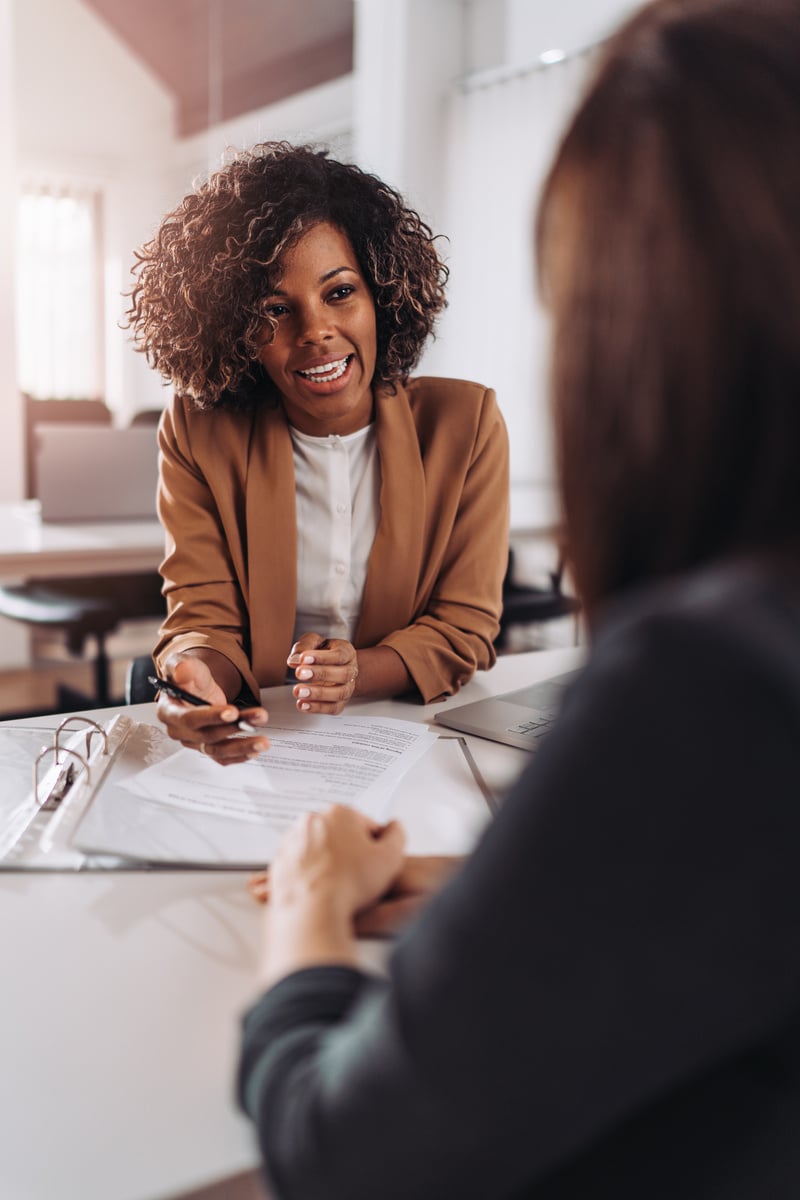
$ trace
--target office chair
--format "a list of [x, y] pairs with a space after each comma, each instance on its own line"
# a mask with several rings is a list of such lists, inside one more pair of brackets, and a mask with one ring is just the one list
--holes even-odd
[[36, 627], [63, 631], [68, 652], [81, 658], [87, 639], [95, 641], [95, 655], [93, 659], [93, 691], [85, 694], [63, 684], [58, 685], [57, 711], [68, 712], [114, 704], [109, 685], [110, 666], [105, 640], [124, 621], [148, 617], [159, 618], [165, 614], [165, 604], [161, 592], [161, 578], [156, 572], [131, 575], [117, 575], [33, 580], [25, 584], [0, 587], [0, 616]]
[[156, 699], [157, 688], [149, 682], [149, 677], [155, 675], [155, 669], [152, 657], [148, 656], [137, 656], [129, 662], [126, 675], [124, 700], [126, 704], [135, 704], [152, 702]]
[[564, 561], [560, 558], [555, 569], [549, 572], [549, 587], [514, 583], [514, 559], [513, 550], [509, 549], [508, 565], [503, 584], [503, 608], [500, 620], [500, 631], [495, 641], [495, 649], [502, 650], [506, 647], [509, 630], [514, 626], [548, 621], [572, 615], [575, 619], [575, 642], [577, 643], [580, 604], [576, 597], [566, 594], [563, 590]]

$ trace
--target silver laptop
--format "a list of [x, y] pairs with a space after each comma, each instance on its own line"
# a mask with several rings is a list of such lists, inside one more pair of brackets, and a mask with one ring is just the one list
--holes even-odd
[[434, 720], [445, 727], [530, 751], [534, 750], [549, 730], [556, 716], [565, 687], [579, 672], [579, 668], [538, 682], [527, 687], [493, 697], [488, 697], [437, 713]]
[[116, 429], [102, 424], [54, 423], [41, 424], [35, 431], [35, 475], [42, 519], [49, 522], [68, 521], [93, 521], [153, 518], [156, 514], [156, 495], [158, 475], [157, 432], [154, 426]]

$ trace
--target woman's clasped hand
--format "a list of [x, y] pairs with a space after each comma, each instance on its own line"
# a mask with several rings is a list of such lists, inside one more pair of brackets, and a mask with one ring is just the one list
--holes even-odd
[[286, 664], [294, 670], [297, 682], [292, 689], [299, 711], [335, 714], [341, 712], [347, 703], [356, 693], [359, 669], [357, 652], [351, 643], [342, 639], [324, 638], [317, 634], [306, 633], [293, 646]]

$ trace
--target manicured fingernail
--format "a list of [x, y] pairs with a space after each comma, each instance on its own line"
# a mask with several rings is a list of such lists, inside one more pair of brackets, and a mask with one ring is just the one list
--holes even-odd
[[304, 687], [302, 688], [298, 688], [296, 693], [297, 697], [302, 698], [307, 698], [310, 694], [310, 689]]
[[227, 722], [235, 719], [238, 715], [236, 708], [225, 708], [221, 713], [221, 719]]
[[298, 679], [306, 680], [310, 680], [313, 676], [313, 672], [309, 669], [304, 667], [300, 669], [295, 673]]
[[312, 664], [316, 661], [313, 655], [307, 655], [303, 658], [303, 662], [310, 664]]
[[301, 712], [302, 711], [308, 711], [310, 710], [310, 706], [308, 703], [304, 703], [300, 705]]

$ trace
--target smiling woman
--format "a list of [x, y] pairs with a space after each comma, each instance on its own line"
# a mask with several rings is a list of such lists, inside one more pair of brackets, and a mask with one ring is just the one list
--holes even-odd
[[177, 390], [160, 428], [161, 474], [159, 509], [168, 539], [163, 572], [169, 611], [154, 655], [160, 672], [209, 703], [193, 708], [162, 696], [158, 710], [172, 737], [223, 762], [240, 761], [267, 747], [267, 738], [230, 736], [238, 702], [247, 697], [251, 722], [262, 727], [268, 716], [255, 703], [259, 688], [284, 682], [290, 669], [299, 711], [337, 713], [355, 696], [377, 697], [410, 693], [427, 702], [450, 694], [493, 661], [508, 550], [508, 448], [504, 424], [491, 390], [472, 382], [409, 377], [443, 307], [447, 273], [429, 228], [392, 188], [356, 167], [330, 159], [325, 151], [267, 142], [234, 159], [165, 218], [154, 239], [139, 251], [129, 316], [139, 347]]

